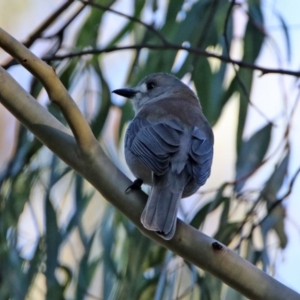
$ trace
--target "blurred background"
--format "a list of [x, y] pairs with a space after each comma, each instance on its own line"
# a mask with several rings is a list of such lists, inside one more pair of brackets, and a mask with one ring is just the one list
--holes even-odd
[[[64, 84], [83, 112], [103, 148], [118, 167], [133, 179], [124, 161], [123, 148], [124, 132], [133, 115], [130, 103], [110, 93], [113, 89], [134, 85], [146, 75], [155, 72], [168, 72], [174, 74], [195, 90], [215, 133], [215, 153], [211, 177], [196, 195], [181, 201], [179, 217], [205, 233], [216, 238], [283, 283], [300, 293], [299, 267], [300, 225], [300, 186], [298, 178], [300, 163], [300, 141], [298, 132], [300, 125], [298, 72], [300, 63], [300, 24], [297, 12], [300, 5], [296, 0], [251, 0], [229, 2], [224, 0], [175, 1], [135, 0], [104, 1], [12, 0], [0, 2], [0, 26], [53, 66]], [[0, 299], [125, 299], [164, 299], [244, 299], [217, 279], [197, 268], [146, 238], [83, 179], [45, 148], [0, 104]], [[0, 62], [17, 81], [62, 122], [67, 124], [57, 107], [50, 103], [41, 84], [1, 50]], [[224, 60], [243, 60], [248, 66], [240, 67]]]

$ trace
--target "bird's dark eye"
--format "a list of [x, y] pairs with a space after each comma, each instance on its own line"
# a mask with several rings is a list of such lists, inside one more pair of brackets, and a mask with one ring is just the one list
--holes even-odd
[[157, 85], [153, 82], [151, 81], [146, 84], [147, 90], [151, 90], [152, 89]]

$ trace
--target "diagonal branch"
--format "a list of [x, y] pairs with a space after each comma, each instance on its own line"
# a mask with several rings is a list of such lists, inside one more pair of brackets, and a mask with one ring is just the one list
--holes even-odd
[[52, 102], [56, 103], [60, 108], [70, 126], [82, 153], [77, 154], [84, 154], [86, 150], [87, 152], [90, 151], [90, 147], [95, 143], [95, 139], [89, 126], [83, 117], [79, 109], [57, 76], [54, 69], [38, 58], [23, 45], [0, 28], [0, 39], [1, 47], [11, 55], [29, 71], [41, 81], [45, 88]]
[[[29, 130], [58, 156], [73, 168], [92, 184], [102, 195], [130, 219], [144, 234], [192, 263], [216, 276], [229, 285], [250, 299], [278, 300], [283, 299], [300, 300], [300, 295], [285, 286], [266, 274], [225, 246], [188, 225], [182, 221], [178, 219], [176, 233], [173, 239], [168, 241], [162, 239], [156, 234], [145, 229], [140, 222], [140, 218], [147, 196], [141, 191], [133, 191], [130, 195], [123, 193], [131, 181], [111, 162], [93, 136], [78, 108], [74, 108], [75, 104], [58, 79], [53, 69], [37, 58], [26, 48], [0, 29], [0, 46], [17, 59], [26, 68], [42, 81], [50, 97], [62, 110], [73, 132], [75, 139], [67, 129], [25, 91], [20, 86], [4, 69], [0, 67], [0, 98], [3, 105], [15, 115]], [[84, 155], [77, 156], [83, 151]], [[86, 134], [86, 138], [81, 137]]]

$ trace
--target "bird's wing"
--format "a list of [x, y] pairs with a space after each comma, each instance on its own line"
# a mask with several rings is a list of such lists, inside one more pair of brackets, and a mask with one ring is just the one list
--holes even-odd
[[183, 133], [184, 130], [182, 125], [176, 120], [170, 120], [155, 124], [145, 119], [135, 118], [129, 126], [126, 135], [125, 147], [138, 158], [150, 169], [157, 175], [162, 175], [168, 170], [170, 158], [170, 155], [178, 151], [180, 144], [180, 137]]
[[196, 181], [199, 186], [202, 186], [206, 181], [210, 174], [213, 156], [213, 135], [210, 139], [203, 131], [197, 127], [193, 127], [191, 146], [189, 154], [193, 162], [192, 167], [193, 174]]
[[[147, 119], [135, 118], [130, 125], [127, 131], [126, 138], [126, 148], [137, 157], [150, 169], [157, 175], [163, 175], [168, 169], [170, 161], [170, 156], [178, 151], [180, 146], [181, 138], [184, 133], [184, 127], [176, 120], [168, 120], [160, 123], [154, 124], [147, 120]], [[206, 181], [210, 174], [213, 155], [213, 136], [209, 137], [203, 130], [196, 126], [192, 128], [191, 145], [188, 152], [192, 165], [192, 170], [193, 176], [199, 186], [202, 186]]]

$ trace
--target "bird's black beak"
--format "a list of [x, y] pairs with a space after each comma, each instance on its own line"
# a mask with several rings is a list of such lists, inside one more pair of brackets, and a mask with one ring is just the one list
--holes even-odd
[[128, 88], [124, 88], [122, 89], [118, 89], [111, 92], [121, 96], [128, 98], [130, 98], [134, 97], [134, 96], [137, 92], [135, 90]]

